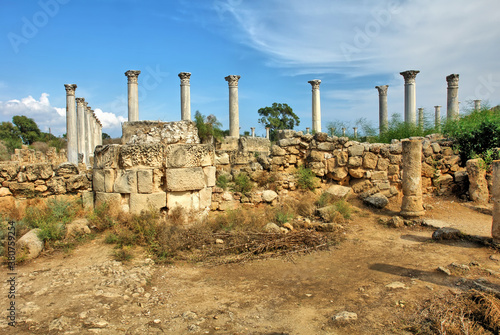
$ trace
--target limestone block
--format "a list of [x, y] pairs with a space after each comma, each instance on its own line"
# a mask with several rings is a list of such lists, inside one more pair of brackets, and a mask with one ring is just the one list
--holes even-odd
[[40, 254], [44, 247], [44, 242], [38, 236], [41, 230], [37, 228], [38, 229], [33, 229], [24, 235], [18, 240], [16, 245], [18, 252], [24, 259], [28, 260], [36, 258]]
[[363, 165], [362, 163], [363, 168], [368, 169], [375, 169], [377, 165], [378, 161], [378, 156], [375, 154], [371, 152], [365, 152], [363, 155]]
[[212, 193], [212, 189], [211, 187], [207, 187], [199, 191], [199, 203], [200, 209], [206, 208], [211, 206]]
[[193, 210], [200, 210], [200, 192], [183, 191], [185, 192], [167, 192], [167, 206], [169, 211], [177, 207], [181, 207], [188, 211]]
[[55, 170], [55, 175], [57, 176], [68, 177], [72, 175], [76, 175], [80, 173], [79, 172], [77, 165], [67, 162], [60, 164]]
[[486, 179], [486, 175], [485, 164], [483, 160], [479, 158], [480, 159], [471, 159], [466, 162], [466, 167], [469, 180], [469, 199], [477, 203], [487, 203], [489, 195], [487, 183]]
[[19, 172], [17, 176], [17, 182], [19, 183], [23, 183], [28, 181], [28, 180], [25, 173], [23, 172]]
[[86, 189], [90, 188], [91, 184], [89, 180], [87, 179], [86, 175], [81, 174], [79, 175], [70, 176], [69, 178], [65, 179], [67, 192], [74, 192], [81, 189]]
[[14, 162], [8, 161], [10, 162], [0, 162], [0, 176], [5, 179], [9, 181], [15, 179], [17, 176], [20, 169], [19, 163], [18, 162]]
[[454, 155], [444, 158], [444, 164], [448, 167], [450, 167], [459, 163], [460, 161], [460, 157], [457, 155]]
[[166, 185], [167, 191], [179, 192], [183, 191], [202, 190], [205, 186], [205, 175], [201, 167], [189, 167], [191, 168], [167, 169], [166, 172]]
[[137, 145], [144, 144], [152, 144], [157, 143], [165, 145], [172, 144], [194, 144], [199, 143], [198, 131], [195, 122], [186, 120], [181, 121], [170, 122], [152, 121], [142, 121], [126, 122], [122, 124], [122, 144], [133, 144]]
[[300, 153], [300, 152], [297, 148], [293, 146], [290, 146], [285, 148], [287, 153], [294, 155], [299, 155]]
[[119, 167], [118, 163], [121, 145], [115, 144], [110, 145], [96, 146], [94, 153], [94, 163], [93, 165], [94, 169], [113, 168], [115, 169]]
[[353, 191], [353, 192], [358, 193], [364, 192], [372, 188], [373, 186], [373, 184], [369, 181], [371, 180], [363, 179], [353, 179], [350, 184]]
[[344, 186], [338, 185], [334, 185], [330, 187], [324, 192], [329, 194], [332, 196], [333, 200], [336, 200], [343, 199], [349, 196], [352, 192], [352, 191], [351, 187]]
[[276, 156], [278, 157], [273, 157], [271, 163], [273, 165], [283, 165], [285, 162], [284, 157], [280, 156]]
[[8, 189], [10, 188], [5, 187], [1, 187], [0, 190], [0, 197], [11, 196], [12, 194], [10, 190]]
[[244, 152], [260, 152], [269, 153], [271, 143], [269, 139], [257, 137], [240, 137], [239, 142], [239, 149]]
[[379, 154], [383, 145], [379, 143], [372, 143], [374, 144], [370, 144], [369, 149], [369, 151], [375, 153], [375, 154]]
[[81, 194], [83, 206], [84, 209], [88, 209], [93, 210], [94, 206], [94, 192], [90, 191], [83, 191]]
[[330, 151], [330, 152], [334, 150], [335, 148], [335, 144], [331, 142], [322, 142], [317, 145], [317, 149], [321, 151]]
[[400, 155], [394, 155], [390, 154], [389, 157], [390, 164], [394, 164], [401, 165], [402, 163], [402, 156]]
[[325, 167], [324, 163], [320, 162], [312, 162], [309, 164], [309, 168], [315, 173], [317, 177], [321, 177], [325, 175]]
[[103, 169], [93, 169], [93, 176], [92, 180], [93, 186], [93, 190], [96, 192], [108, 192], [108, 191], [105, 187], [105, 174]]
[[159, 212], [159, 210], [167, 205], [167, 196], [165, 192], [160, 192], [156, 193], [145, 194], [135, 193], [131, 193], [129, 201], [129, 209], [130, 213], [136, 214], [140, 214], [142, 210], [147, 211], [152, 210], [150, 211]]
[[208, 166], [203, 168], [203, 171], [205, 175], [205, 184], [207, 187], [211, 187], [215, 186], [216, 182], [216, 170], [215, 166]]
[[313, 149], [310, 153], [309, 158], [310, 161], [315, 162], [322, 162], [325, 158], [325, 154], [322, 152], [314, 150]]
[[365, 148], [364, 145], [358, 144], [356, 144], [349, 147], [348, 148], [348, 152], [349, 156], [362, 156], [363, 153]]
[[389, 202], [389, 201], [385, 195], [381, 193], [377, 193], [363, 199], [363, 201], [367, 204], [376, 208], [384, 208]]
[[227, 152], [217, 152], [215, 156], [215, 164], [218, 165], [226, 165], [230, 163], [229, 160], [229, 156]]
[[346, 167], [337, 167], [333, 169], [329, 175], [332, 179], [339, 181], [344, 179], [344, 178], [348, 176], [348, 171]]
[[348, 162], [349, 156], [348, 157], [348, 152], [344, 151], [334, 151], [334, 153], [333, 154], [336, 160], [336, 165], [339, 166], [346, 166]]
[[210, 166], [214, 165], [215, 159], [215, 152], [213, 146], [210, 144], [176, 144], [174, 145], [170, 145], [166, 148], [165, 153], [166, 160], [165, 165], [168, 168], [199, 167], [197, 166]]
[[388, 175], [387, 172], [383, 171], [373, 171], [371, 174], [371, 178], [369, 178], [373, 181], [374, 180], [386, 180]]
[[348, 172], [350, 173], [348, 174], [354, 178], [355, 178], [359, 179], [364, 177], [366, 172], [366, 170], [362, 168], [358, 167], [356, 168], [349, 168]]
[[66, 192], [66, 184], [63, 177], [54, 177], [48, 180], [47, 179], [46, 185], [51, 193], [58, 195], [59, 194], [65, 194]]
[[235, 210], [239, 208], [240, 204], [240, 202], [238, 201], [227, 201], [225, 202], [221, 202], [219, 205], [218, 209], [221, 211]]
[[153, 172], [153, 192], [158, 192], [163, 190], [164, 180], [165, 174], [163, 169], [154, 169]]
[[287, 151], [279, 146], [277, 145], [273, 145], [271, 148], [271, 155], [274, 156], [283, 156], [285, 155]]
[[361, 156], [351, 156], [350, 158], [349, 156], [348, 165], [350, 167], [361, 167], [362, 165], [363, 160]]
[[402, 144], [400, 141], [399, 143], [391, 144], [389, 147], [389, 152], [394, 155], [396, 154], [399, 155], [402, 153]]
[[121, 194], [119, 193], [111, 193], [99, 192], [95, 192], [95, 206], [98, 206], [104, 203], [105, 203], [111, 206], [120, 206], [122, 198]]
[[441, 146], [437, 143], [433, 143], [432, 142], [431, 147], [433, 150], [433, 152], [437, 154], [441, 152]]
[[280, 139], [278, 143], [280, 147], [285, 147], [299, 144], [300, 142], [300, 138], [287, 138], [283, 139]]
[[400, 169], [399, 165], [389, 165], [388, 169], [387, 170], [387, 174], [390, 175], [398, 175], [400, 170]]
[[29, 198], [34, 196], [34, 184], [32, 183], [27, 182], [21, 183], [13, 182], [9, 182], [8, 185], [9, 189], [15, 197], [25, 197]]
[[137, 171], [137, 184], [138, 192], [144, 194], [154, 193], [153, 192], [153, 170], [149, 169], [142, 169]]
[[35, 187], [34, 190], [36, 194], [37, 192], [37, 195], [41, 193], [43, 193], [47, 191], [48, 189], [49, 188], [45, 185], [36, 185], [35, 183]]
[[380, 157], [378, 160], [376, 169], [382, 171], [386, 171], [388, 168], [390, 163], [389, 159]]
[[229, 151], [238, 150], [239, 144], [238, 138], [237, 137], [227, 136], [222, 140], [222, 143], [220, 143], [220, 150], [224, 150]]
[[449, 147], [442, 147], [442, 151], [441, 152], [443, 156], [450, 156], [454, 154], [453, 149]]
[[104, 176], [104, 190], [94, 190], [97, 191], [103, 191], [111, 193], [114, 191], [114, 185], [116, 177], [116, 170], [114, 169], [105, 169], [103, 170]]
[[81, 218], [83, 219], [76, 219], [74, 220], [70, 223], [66, 225], [66, 233], [65, 237], [67, 238], [71, 237], [75, 237], [87, 234], [90, 234], [91, 232], [90, 228], [88, 227], [89, 223], [87, 219], [85, 218]]
[[335, 158], [331, 158], [327, 160], [326, 163], [327, 170], [328, 172], [332, 172], [335, 167], [337, 166], [336, 164], [336, 160]]
[[297, 163], [297, 157], [294, 155], [288, 155], [287, 158], [288, 163], [293, 165]]
[[431, 166], [426, 163], [422, 163], [422, 176], [425, 177], [430, 178], [434, 177], [435, 172], [435, 168]]
[[25, 171], [26, 177], [28, 181], [34, 181], [38, 179], [43, 179], [45, 180], [53, 176], [54, 173], [51, 164], [43, 163], [39, 163], [41, 164], [30, 164], [25, 166]]
[[114, 184], [113, 189], [115, 193], [137, 193], [137, 174], [136, 170], [117, 170], [116, 175], [115, 183]]
[[278, 195], [275, 191], [271, 190], [266, 190], [264, 191], [263, 191], [261, 196], [263, 201], [270, 203], [278, 197]]
[[119, 160], [119, 166], [124, 169], [133, 168], [158, 168], [162, 167], [164, 162], [165, 156], [165, 145], [158, 143], [147, 143], [149, 144], [131, 145], [123, 145], [120, 151]]

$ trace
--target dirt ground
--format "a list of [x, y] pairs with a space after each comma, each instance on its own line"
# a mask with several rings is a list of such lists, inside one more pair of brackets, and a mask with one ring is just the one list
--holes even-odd
[[[209, 266], [187, 263], [156, 265], [139, 250], [131, 262], [124, 264], [112, 260], [112, 246], [105, 244], [98, 238], [79, 246], [69, 254], [61, 252], [48, 254], [17, 268], [17, 284], [16, 307], [18, 325], [14, 329], [7, 325], [7, 269], [3, 266], [0, 276], [2, 282], [0, 300], [1, 312], [0, 333], [7, 334], [295, 334], [404, 334], [402, 320], [413, 304], [445, 292], [461, 290], [467, 279], [483, 278], [490, 283], [500, 285], [500, 256], [497, 251], [468, 242], [458, 241], [437, 242], [430, 239], [434, 229], [420, 226], [397, 228], [388, 228], [378, 223], [378, 218], [391, 216], [397, 212], [399, 204], [394, 202], [388, 209], [375, 211], [357, 203], [359, 209], [347, 226], [346, 239], [337, 246], [329, 250], [288, 258], [257, 260], [240, 264]], [[452, 199], [425, 197], [425, 203], [433, 206], [424, 216], [432, 222], [461, 229], [466, 233], [488, 236], [492, 220], [491, 216], [477, 212]], [[346, 322], [334, 321], [333, 317], [343, 311], [357, 313], [357, 319]], [[451, 276], [439, 271], [438, 266], [452, 268]], [[471, 270], [448, 267], [451, 263], [469, 266]]]

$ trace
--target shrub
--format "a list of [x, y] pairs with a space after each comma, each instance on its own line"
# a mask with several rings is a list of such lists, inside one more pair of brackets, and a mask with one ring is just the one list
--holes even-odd
[[252, 182], [249, 177], [246, 173], [239, 173], [234, 179], [234, 185], [233, 190], [237, 192], [240, 192], [244, 194], [249, 192], [251, 191], [253, 187]]
[[318, 181], [313, 171], [312, 170], [301, 165], [296, 169], [295, 176], [297, 180], [297, 184], [299, 188], [312, 190], [316, 188]]
[[226, 174], [222, 174], [217, 178], [216, 185], [216, 186], [221, 188], [225, 190], [228, 188], [229, 183], [229, 179]]
[[196, 110], [195, 116], [195, 120], [196, 126], [198, 130], [198, 135], [202, 143], [212, 142], [214, 139], [219, 141], [224, 137], [224, 132], [220, 128], [222, 125], [213, 114], [206, 117]]
[[133, 257], [133, 255], [129, 248], [125, 248], [120, 248], [114, 251], [113, 254], [114, 258], [116, 261], [125, 262], [130, 261]]

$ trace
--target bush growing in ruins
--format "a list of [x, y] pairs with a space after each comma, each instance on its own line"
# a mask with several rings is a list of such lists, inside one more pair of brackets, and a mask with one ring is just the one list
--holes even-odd
[[313, 190], [317, 187], [318, 181], [316, 177], [314, 172], [312, 170], [301, 165], [297, 168], [295, 172], [295, 176], [297, 181], [298, 188], [305, 189]]
[[220, 128], [222, 125], [213, 114], [206, 117], [196, 110], [195, 117], [195, 121], [201, 143], [211, 143], [214, 139], [219, 141], [224, 137], [224, 132]]
[[222, 174], [218, 176], [216, 182], [216, 186], [221, 188], [225, 190], [228, 188], [229, 184], [229, 179], [226, 174]]
[[240, 173], [234, 177], [234, 182], [233, 191], [240, 192], [244, 194], [249, 192], [252, 190], [253, 186], [252, 182], [249, 177], [248, 174], [242, 172]]
[[258, 111], [260, 118], [258, 122], [265, 126], [270, 128], [270, 137], [271, 141], [276, 141], [277, 137], [276, 130], [281, 129], [292, 129], [300, 124], [300, 120], [298, 116], [293, 112], [292, 108], [285, 103], [273, 103], [271, 107], [267, 107], [261, 108]]

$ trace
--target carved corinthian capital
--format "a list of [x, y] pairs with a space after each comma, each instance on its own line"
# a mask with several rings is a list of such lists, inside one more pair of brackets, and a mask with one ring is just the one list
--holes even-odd
[[448, 83], [448, 87], [458, 87], [459, 79], [459, 74], [450, 74], [450, 75], [446, 77], [447, 83]]
[[66, 84], [64, 85], [66, 90], [67, 95], [73, 95], [74, 97], [75, 93], [75, 89], [77, 88], [77, 85], [75, 84]]
[[190, 79], [191, 73], [187, 72], [182, 72], [178, 74], [178, 75], [181, 80], [181, 85], [190, 85]]
[[77, 98], [75, 99], [78, 106], [82, 106], [83, 108], [85, 100], [84, 98]]
[[405, 83], [406, 84], [411, 84], [415, 83], [415, 79], [416, 75], [421, 71], [415, 70], [410, 70], [399, 73], [404, 77]]
[[141, 72], [142, 71], [133, 70], [129, 70], [125, 72], [125, 74], [128, 78], [128, 83], [130, 83], [137, 84], [138, 76]]
[[319, 89], [319, 88], [321, 81], [321, 80], [316, 79], [314, 80], [308, 81], [308, 84], [309, 82], [312, 86], [312, 89], [315, 90], [315, 89]]
[[225, 80], [229, 83], [228, 84], [229, 87], [234, 86], [232, 87], [236, 86], [236, 87], [238, 86], [238, 82], [241, 77], [240, 75], [230, 75], [226, 77], [225, 76]]
[[377, 86], [374, 88], [378, 89], [379, 95], [382, 96], [387, 96], [387, 92], [389, 85], [380, 85], [382, 86]]

